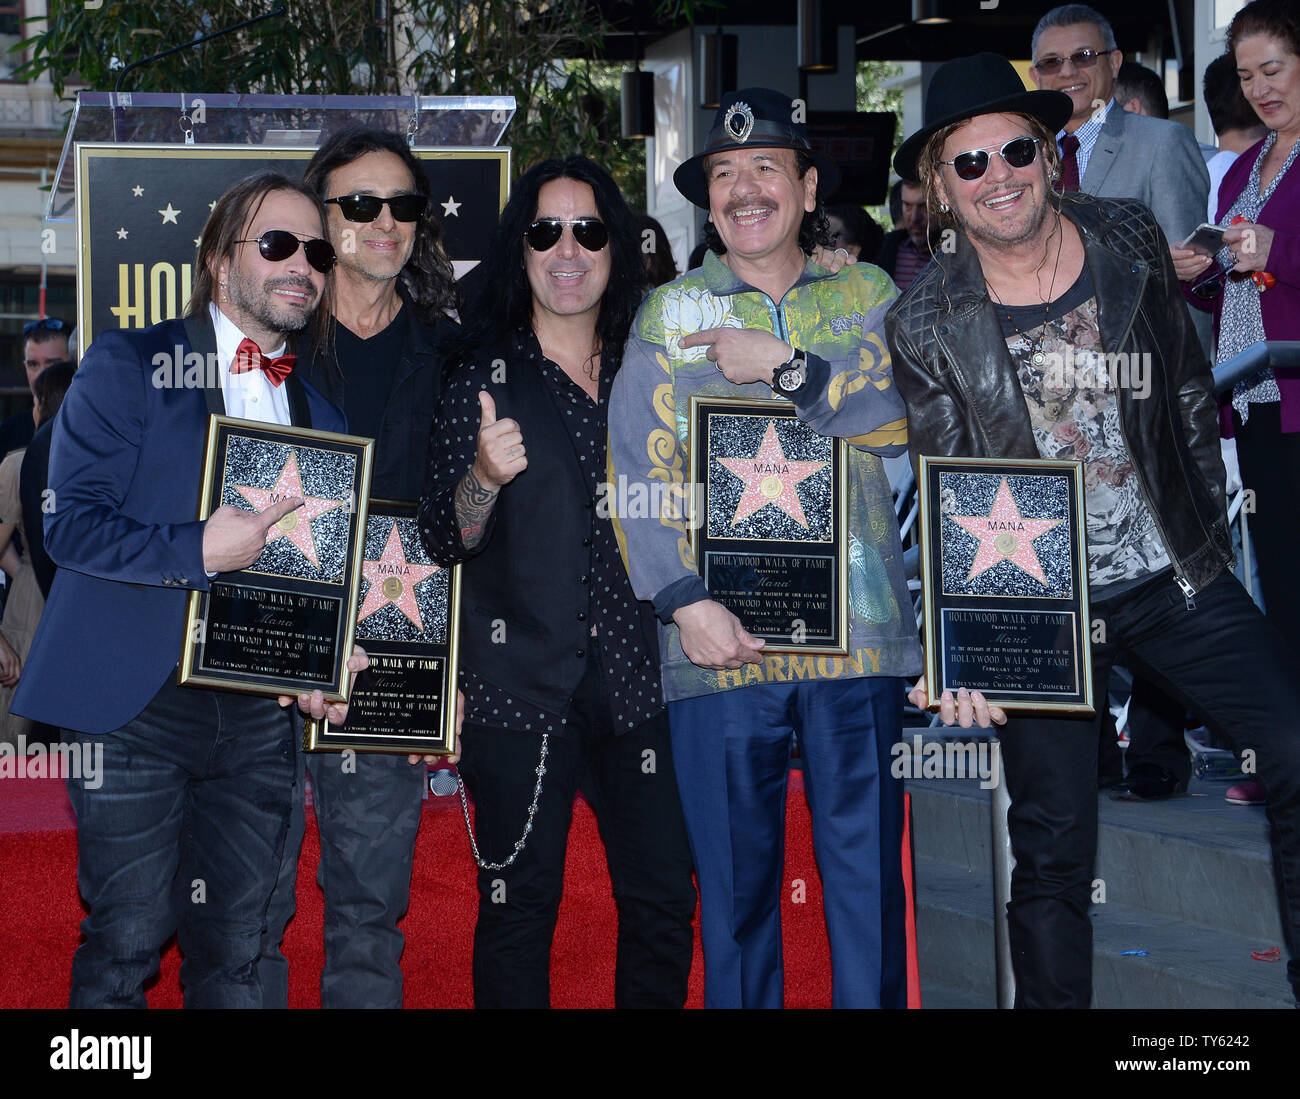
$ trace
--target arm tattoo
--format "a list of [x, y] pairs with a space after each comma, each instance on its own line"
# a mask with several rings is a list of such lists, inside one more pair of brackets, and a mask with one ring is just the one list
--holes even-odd
[[486, 523], [500, 490], [486, 487], [477, 477], [471, 467], [457, 487], [455, 494], [455, 511], [462, 542], [466, 549], [474, 549], [482, 538]]

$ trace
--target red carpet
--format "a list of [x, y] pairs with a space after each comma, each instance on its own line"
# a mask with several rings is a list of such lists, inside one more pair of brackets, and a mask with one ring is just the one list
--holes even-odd
[[[0, 953], [0, 1008], [56, 1008], [66, 1006], [72, 957], [84, 912], [76, 886], [76, 834], [61, 780], [11, 779], [4, 782], [0, 811]], [[473, 868], [457, 798], [429, 798], [417, 845], [411, 907], [403, 925], [408, 942], [403, 963], [408, 1008], [471, 1007], [470, 965], [476, 902]], [[616, 922], [613, 898], [594, 817], [585, 802], [578, 800], [570, 833], [565, 887], [552, 954], [552, 1003], [563, 1008], [612, 1007]], [[787, 818], [787, 846], [782, 909], [787, 1007], [817, 1008], [830, 1006], [829, 951], [821, 907], [820, 881], [813, 858], [808, 813], [798, 773], [792, 773]], [[298, 878], [298, 914], [289, 929], [285, 950], [292, 964], [290, 1002], [292, 1007], [318, 1007], [323, 900], [314, 880], [320, 850], [314, 820], [310, 818]], [[159, 976], [148, 992], [150, 1007], [181, 1007], [178, 951], [173, 943], [164, 955]], [[702, 1007], [703, 967], [697, 928], [688, 1007]], [[794, 879], [805, 882], [805, 903], [792, 903]], [[909, 955], [914, 955], [909, 910]], [[920, 1006], [915, 990], [908, 1006]]]

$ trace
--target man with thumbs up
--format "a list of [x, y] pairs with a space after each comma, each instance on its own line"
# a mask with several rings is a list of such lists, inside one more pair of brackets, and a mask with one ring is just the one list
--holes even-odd
[[[89, 347], [55, 424], [48, 470], [53, 509], [46, 517], [46, 550], [59, 568], [11, 710], [61, 728], [96, 765], [67, 780], [78, 823], [78, 883], [89, 910], [72, 966], [71, 1007], [145, 1007], [143, 985], [158, 969], [160, 947], [176, 931], [184, 957], [181, 973], [187, 1007], [260, 1007], [259, 937], [284, 844], [294, 780], [294, 743], [301, 730], [290, 701], [176, 684], [188, 599], [220, 573], [247, 567], [263, 552], [269, 527], [304, 503], [287, 499], [261, 513], [225, 506], [197, 521], [209, 409], [264, 422], [343, 432], [345, 417], [293, 372], [294, 356], [283, 354], [288, 339], [306, 325], [323, 291], [334, 253], [324, 237], [323, 209], [311, 190], [283, 176], [265, 173], [239, 182], [218, 200], [202, 234], [189, 314], [141, 332], [105, 332]], [[315, 694], [297, 700], [311, 715], [341, 722], [347, 711]], [[185, 372], [173, 358], [204, 355], [211, 369]], [[354, 672], [366, 665], [359, 652], [348, 664]], [[195, 389], [180, 381], [200, 373]]]
[[461, 665], [466, 702], [461, 773], [474, 801], [480, 900], [473, 964], [475, 1004], [480, 1007], [546, 1007], [549, 1003], [550, 946], [563, 885], [565, 850], [574, 795], [580, 788], [597, 815], [620, 915], [614, 1001], [620, 1007], [682, 1007], [686, 996], [695, 895], [661, 692], [653, 609], [633, 596], [601, 489], [606, 479], [606, 406], [644, 278], [635, 226], [612, 178], [588, 159], [545, 160], [520, 179], [504, 211], [482, 283], [492, 293], [464, 311], [468, 340], [448, 376], [431, 440], [429, 481], [418, 515], [425, 546], [440, 564], [463, 562]]

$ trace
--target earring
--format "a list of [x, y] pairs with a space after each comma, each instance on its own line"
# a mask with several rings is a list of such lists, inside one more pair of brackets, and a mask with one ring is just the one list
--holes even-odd
[[1060, 176], [1059, 171], [1053, 170], [1050, 177], [1050, 182], [1055, 183], [1059, 180]]
[[941, 202], [939, 205], [941, 213], [948, 213], [950, 208], [948, 204]]
[[222, 284], [220, 288], [220, 303], [228, 303], [230, 300], [227, 293], [227, 288], [225, 284]]

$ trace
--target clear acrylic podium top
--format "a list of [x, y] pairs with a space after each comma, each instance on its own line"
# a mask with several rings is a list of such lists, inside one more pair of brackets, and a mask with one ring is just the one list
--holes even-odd
[[75, 209], [75, 144], [86, 142], [264, 145], [317, 147], [322, 139], [341, 129], [359, 126], [405, 133], [413, 145], [424, 147], [489, 147], [498, 145], [517, 108], [513, 96], [294, 96], [215, 93], [121, 93], [81, 91], [73, 107], [54, 183], [47, 198], [46, 219], [53, 221], [73, 221]]

